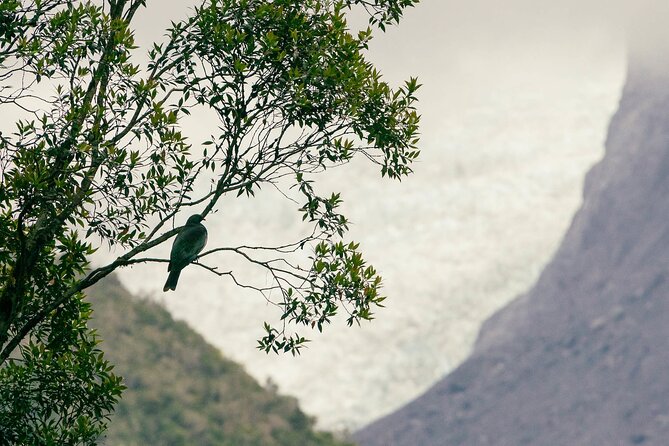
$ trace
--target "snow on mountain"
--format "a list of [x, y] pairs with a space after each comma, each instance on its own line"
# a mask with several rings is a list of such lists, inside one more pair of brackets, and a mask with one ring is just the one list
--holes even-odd
[[669, 361], [669, 286], [667, 267], [669, 260], [669, 230], [667, 226], [669, 179], [669, 128], [666, 117], [669, 110], [669, 62], [666, 57], [669, 33], [665, 32], [655, 49], [631, 46], [628, 74], [618, 110], [610, 122], [604, 158], [588, 172], [584, 187], [584, 200], [554, 257], [531, 289], [485, 321], [472, 353], [462, 365], [401, 409], [368, 425], [353, 437], [363, 446], [520, 445], [546, 446], [601, 445], [666, 445], [669, 432], [669, 382], [665, 376]]

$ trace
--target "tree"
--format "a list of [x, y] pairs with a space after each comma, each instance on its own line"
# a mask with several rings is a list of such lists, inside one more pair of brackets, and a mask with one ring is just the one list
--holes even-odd
[[[254, 195], [265, 185], [287, 193], [297, 191], [303, 199], [299, 210], [314, 229], [308, 237], [279, 246], [216, 246], [200, 254], [198, 264], [213, 273], [257, 290], [281, 309], [277, 327], [265, 322], [266, 334], [258, 343], [266, 351], [298, 353], [306, 339], [289, 328], [301, 325], [321, 330], [339, 310], [348, 312], [348, 325], [371, 318], [373, 307], [381, 305], [381, 277], [363, 259], [356, 243], [343, 241], [348, 222], [338, 210], [340, 195], [319, 196], [313, 184], [318, 173], [362, 155], [380, 166], [382, 175], [398, 180], [411, 172], [410, 165], [417, 155], [418, 116], [414, 108], [417, 79], [411, 79], [393, 90], [363, 55], [375, 27], [382, 29], [399, 21], [405, 8], [419, 0], [207, 0], [186, 19], [172, 24], [165, 41], [151, 46], [146, 64], [138, 63], [131, 23], [146, 0], [3, 0], [0, 4], [0, 101], [6, 116], [17, 116], [13, 127], [5, 121], [0, 140], [0, 362], [7, 377], [38, 348], [40, 359], [82, 351], [82, 360], [99, 353], [90, 334], [80, 330], [88, 315], [82, 292], [119, 267], [146, 262], [168, 262], [144, 253], [174, 236], [181, 229], [169, 224], [196, 211], [206, 217], [224, 196]], [[233, 253], [265, 269], [274, 281], [267, 287], [240, 282], [233, 271], [220, 271], [215, 258], [222, 252]], [[191, 143], [180, 123], [193, 111], [213, 113], [221, 123], [208, 140]], [[118, 395], [120, 384], [100, 355], [100, 362], [90, 362], [88, 379], [110, 386], [108, 395]], [[113, 263], [90, 269], [89, 257], [101, 243], [125, 251]], [[354, 8], [368, 12], [370, 27], [353, 34], [345, 17]], [[98, 418], [109, 411], [115, 397], [99, 400]]]

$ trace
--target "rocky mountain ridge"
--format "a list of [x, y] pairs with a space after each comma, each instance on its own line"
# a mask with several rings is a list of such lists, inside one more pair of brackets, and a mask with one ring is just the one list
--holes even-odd
[[558, 251], [531, 290], [494, 315], [483, 325], [474, 352], [468, 360], [412, 403], [356, 433], [356, 438], [363, 446], [456, 445], [564, 445], [629, 444], [664, 445], [669, 437], [669, 332], [669, 199], [669, 70], [653, 60], [632, 57], [619, 107], [610, 124], [604, 159], [591, 170], [585, 182], [584, 201]]

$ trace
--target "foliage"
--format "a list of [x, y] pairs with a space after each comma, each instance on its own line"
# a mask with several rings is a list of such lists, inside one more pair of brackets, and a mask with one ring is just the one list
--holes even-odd
[[[356, 33], [348, 29], [346, 18], [352, 7], [368, 12], [371, 26], [382, 29], [400, 20], [403, 10], [418, 0], [207, 0], [185, 19], [172, 24], [165, 41], [149, 48], [147, 64], [139, 63], [131, 23], [146, 0], [4, 0], [0, 2], [0, 105], [9, 121], [0, 134], [0, 359], [6, 379], [12, 374], [46, 372], [44, 360], [78, 354], [90, 372], [89, 379], [106, 379], [100, 365], [83, 357], [98, 354], [85, 344], [95, 337], [72, 328], [85, 321], [86, 311], [76, 311], [83, 291], [119, 267], [146, 262], [167, 262], [144, 254], [174, 236], [181, 228], [169, 226], [196, 210], [204, 216], [216, 210], [222, 197], [253, 196], [266, 186], [301, 195], [300, 213], [314, 228], [308, 237], [279, 246], [218, 246], [200, 255], [198, 264], [213, 273], [260, 292], [283, 311], [278, 327], [268, 323], [258, 347], [266, 351], [297, 353], [307, 339], [291, 330], [289, 323], [322, 329], [338, 311], [347, 311], [349, 325], [372, 317], [372, 309], [382, 303], [380, 276], [363, 259], [356, 243], [342, 241], [349, 223], [338, 209], [341, 197], [316, 193], [316, 174], [360, 156], [378, 165], [382, 175], [399, 180], [410, 172], [417, 155], [418, 116], [414, 108], [417, 80], [392, 89], [363, 55], [373, 32], [371, 27]], [[234, 254], [264, 269], [273, 280], [268, 286], [241, 282], [232, 271], [218, 270], [221, 254]], [[194, 112], [214, 114], [220, 123], [208, 139], [194, 142], [181, 125]], [[112, 263], [87, 271], [89, 258], [101, 243], [125, 252]], [[51, 340], [67, 336], [71, 351], [55, 348]]]
[[143, 445], [147, 444], [217, 446], [228, 445], [289, 446], [300, 445], [323, 446], [344, 446], [343, 442], [335, 440], [331, 434], [313, 431], [313, 420], [302, 412], [294, 399], [276, 394], [276, 390], [262, 387], [246, 373], [241, 366], [225, 358], [183, 322], [174, 321], [168, 312], [155, 303], [134, 298], [111, 276], [92, 287], [89, 294], [96, 310], [92, 322], [105, 340], [101, 346], [128, 386], [117, 408], [103, 443], [110, 445]]
[[52, 330], [34, 333], [29, 342], [20, 346], [21, 361], [10, 361], [0, 369], [0, 444], [33, 445], [59, 445], [94, 444], [101, 433], [106, 429], [109, 416], [123, 389], [120, 378], [112, 372], [112, 367], [98, 347], [97, 333], [88, 329], [86, 324], [90, 315], [90, 304], [75, 298], [59, 309], [53, 318]]

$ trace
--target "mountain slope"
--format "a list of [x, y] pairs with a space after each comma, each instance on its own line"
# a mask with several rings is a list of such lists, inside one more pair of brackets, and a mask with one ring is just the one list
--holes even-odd
[[176, 322], [159, 304], [133, 298], [113, 276], [96, 286], [88, 292], [94, 308], [93, 327], [97, 328], [103, 340], [102, 348], [128, 386], [112, 420], [105, 445], [205, 445], [256, 446], [286, 445], [344, 446], [329, 434], [312, 431], [313, 420], [302, 412], [294, 398], [279, 396], [271, 389], [263, 388], [238, 365], [226, 359], [183, 322]]
[[546, 267], [534, 288], [489, 319], [484, 325], [471, 358], [412, 403], [358, 432], [355, 437], [363, 446], [456, 445], [583, 445], [628, 444], [665, 445], [669, 434], [669, 223], [669, 71], [666, 67], [633, 55], [619, 108], [610, 125], [605, 158], [587, 175], [583, 203], [552, 262]]

